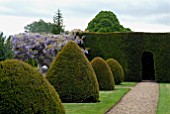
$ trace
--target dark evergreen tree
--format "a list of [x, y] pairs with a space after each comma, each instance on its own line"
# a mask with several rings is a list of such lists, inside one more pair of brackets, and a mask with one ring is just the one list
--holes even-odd
[[53, 18], [53, 22], [54, 22], [52, 26], [52, 31], [51, 32], [55, 34], [61, 34], [59, 33], [64, 32], [64, 30], [63, 19], [62, 14], [60, 9], [58, 9], [57, 14], [56, 12]]
[[12, 49], [11, 37], [10, 36], [7, 38], [4, 36], [3, 35], [2, 31], [0, 34], [0, 61], [3, 61], [4, 60], [13, 58], [14, 54], [14, 53]]

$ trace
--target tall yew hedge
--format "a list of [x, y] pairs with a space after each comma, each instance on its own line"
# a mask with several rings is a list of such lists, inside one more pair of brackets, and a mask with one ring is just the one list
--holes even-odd
[[154, 61], [155, 77], [156, 81], [161, 82], [170, 82], [170, 69], [169, 71], [170, 65], [170, 33], [148, 33], [136, 32], [133, 32], [129, 33], [84, 33], [83, 35], [87, 36], [86, 37], [84, 41], [84, 45], [90, 49], [89, 51], [89, 55], [88, 57], [91, 61], [94, 57], [99, 56], [105, 59], [112, 58], [114, 58], [119, 61], [123, 68], [125, 72], [125, 81], [141, 81], [142, 79], [142, 64], [141, 60], [143, 52], [146, 51], [151, 52], [153, 55]]

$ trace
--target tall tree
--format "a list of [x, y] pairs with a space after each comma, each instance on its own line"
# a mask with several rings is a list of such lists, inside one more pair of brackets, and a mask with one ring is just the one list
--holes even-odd
[[38, 21], [34, 21], [33, 23], [29, 24], [28, 25], [24, 27], [25, 31], [35, 33], [50, 33], [52, 28], [52, 24], [50, 23], [45, 22], [45, 21], [41, 19]]
[[62, 14], [60, 9], [58, 9], [57, 14], [56, 12], [53, 18], [53, 22], [54, 22], [52, 27], [52, 31], [51, 32], [55, 34], [61, 34], [59, 33], [64, 32], [64, 30], [63, 19]]
[[125, 28], [121, 25], [120, 25], [119, 21], [114, 13], [110, 11], [100, 11], [102, 12], [98, 12], [100, 13], [96, 15], [94, 19], [93, 19], [88, 23], [88, 27], [86, 29], [87, 31], [92, 32], [128, 32], [132, 31], [128, 28]]
[[3, 61], [4, 60], [13, 58], [14, 54], [13, 50], [12, 49], [11, 37], [6, 38], [5, 35], [4, 37], [2, 31], [0, 34], [0, 61]]

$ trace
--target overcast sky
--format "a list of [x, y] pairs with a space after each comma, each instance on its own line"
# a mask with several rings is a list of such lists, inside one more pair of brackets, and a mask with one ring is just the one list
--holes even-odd
[[122, 25], [131, 29], [138, 32], [170, 32], [170, 0], [0, 0], [0, 31], [3, 31], [5, 34], [10, 35], [17, 34], [24, 31], [24, 26], [33, 22], [34, 21], [39, 21], [40, 18], [47, 22], [52, 22], [52, 19], [57, 9], [60, 9], [64, 20], [65, 30], [79, 29], [84, 30], [87, 26], [89, 21], [94, 18], [96, 14], [103, 10], [111, 11], [117, 15], [117, 17]]

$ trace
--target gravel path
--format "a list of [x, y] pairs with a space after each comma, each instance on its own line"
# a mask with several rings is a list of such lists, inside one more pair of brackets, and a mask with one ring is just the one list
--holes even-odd
[[159, 93], [159, 84], [154, 82], [140, 82], [133, 88], [132, 89], [129, 93], [124, 96], [121, 101], [108, 112], [105, 114], [156, 114], [157, 105]]

